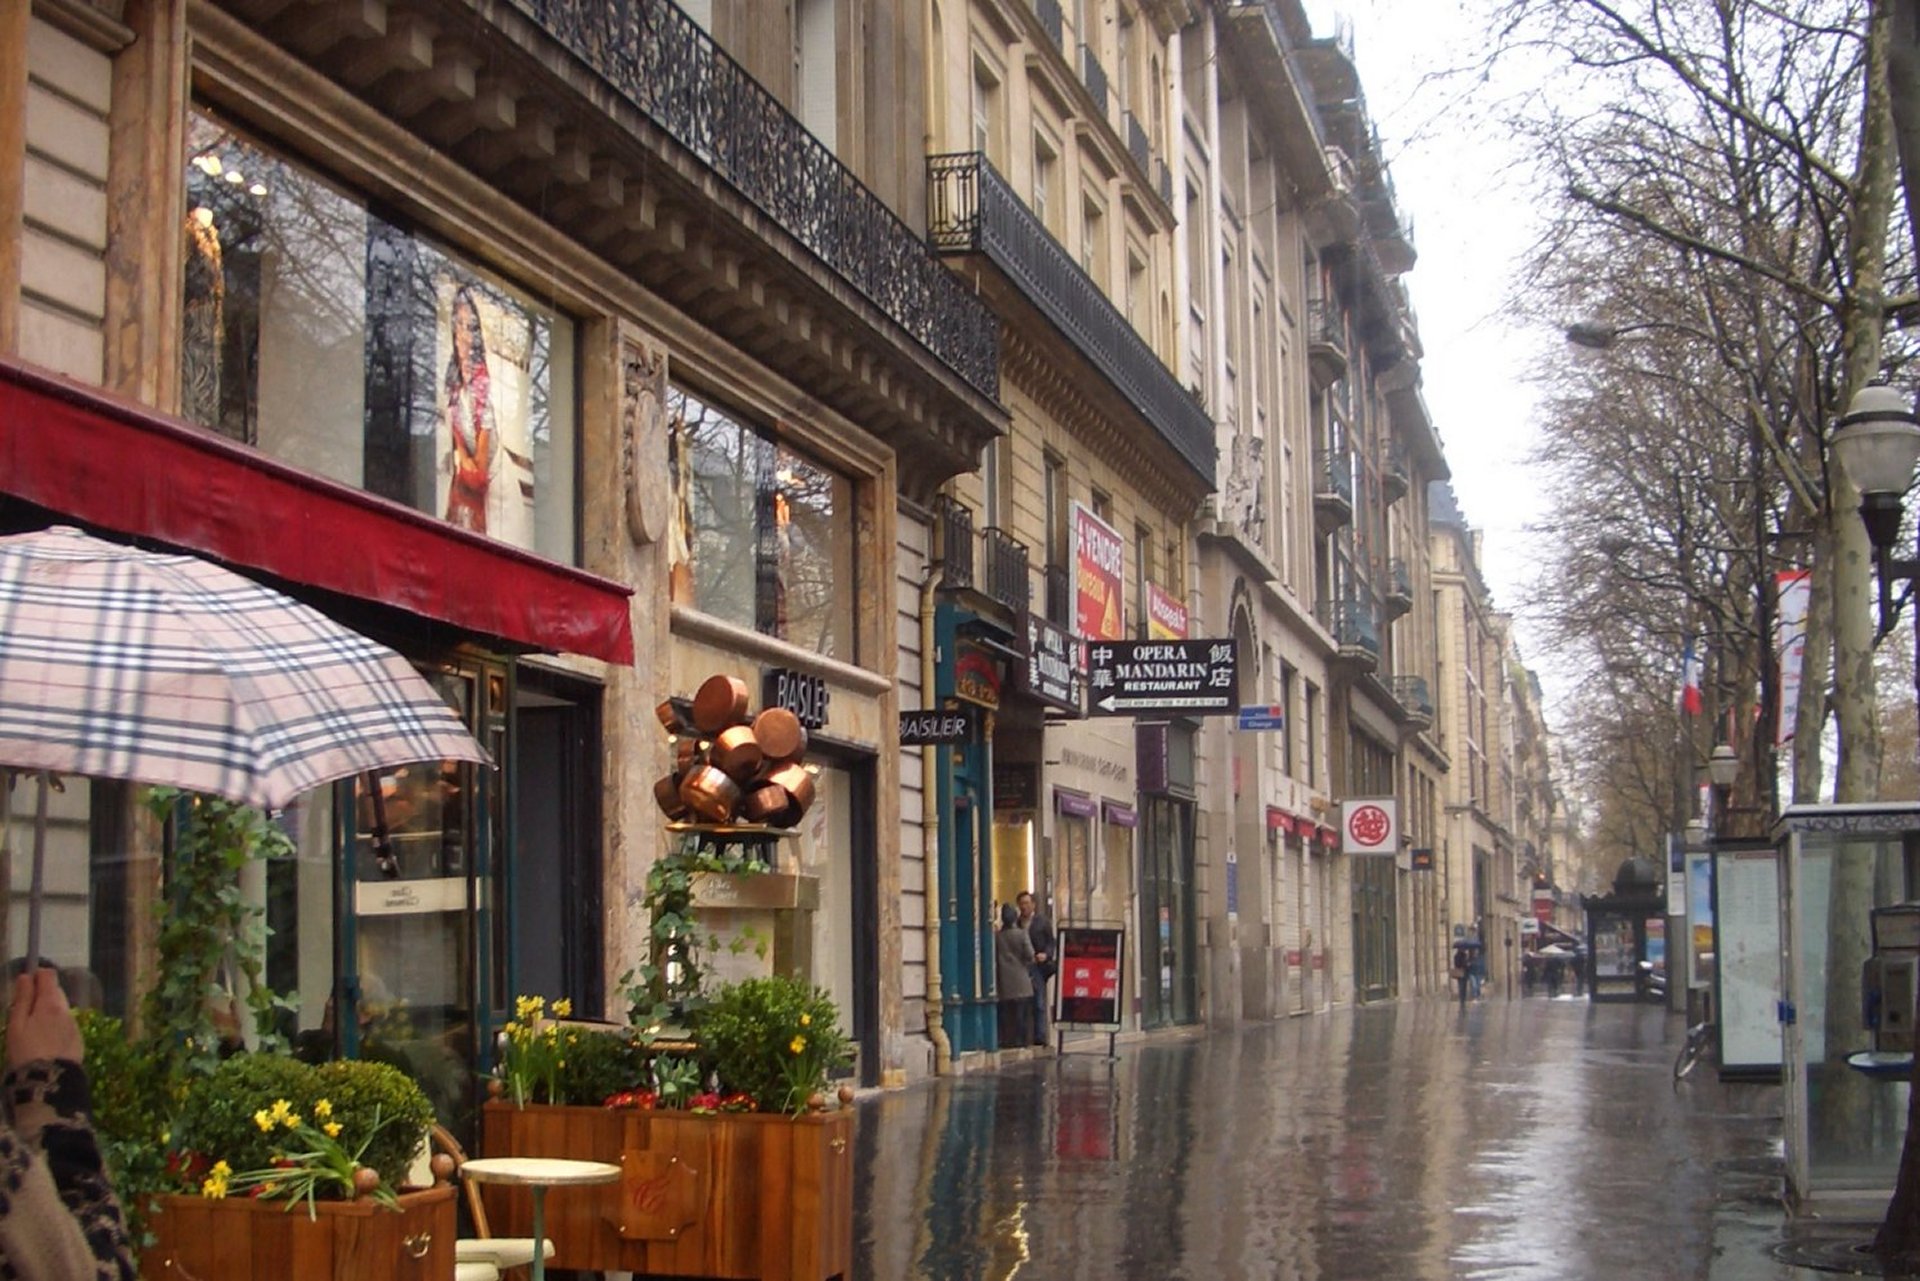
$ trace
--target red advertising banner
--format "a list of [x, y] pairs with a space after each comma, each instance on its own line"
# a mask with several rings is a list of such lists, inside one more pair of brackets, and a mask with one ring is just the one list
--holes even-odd
[[1188, 638], [1189, 614], [1185, 604], [1155, 584], [1149, 583], [1147, 587], [1148, 639], [1153, 640], [1177, 640]]
[[1077, 501], [1072, 506], [1072, 530], [1075, 560], [1076, 630], [1084, 640], [1122, 640], [1124, 625], [1123, 559], [1125, 546], [1118, 531]]
[[1058, 930], [1059, 968], [1056, 988], [1054, 1018], [1056, 1024], [1116, 1030], [1121, 1026], [1124, 964], [1124, 930], [1068, 927]]

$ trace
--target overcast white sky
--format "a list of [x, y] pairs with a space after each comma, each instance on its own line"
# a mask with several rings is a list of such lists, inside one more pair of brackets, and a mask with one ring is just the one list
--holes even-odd
[[[1433, 73], [1472, 65], [1480, 48], [1482, 0], [1304, 0], [1317, 35], [1333, 33], [1336, 14], [1352, 22], [1361, 81], [1391, 167], [1402, 215], [1412, 218], [1418, 261], [1408, 278], [1425, 350], [1424, 394], [1444, 443], [1457, 495], [1469, 524], [1485, 532], [1482, 566], [1501, 609], [1519, 608], [1534, 560], [1529, 527], [1543, 521], [1542, 506], [1526, 460], [1533, 443], [1533, 388], [1526, 378], [1548, 336], [1517, 331], [1499, 314], [1535, 228], [1511, 144], [1484, 125], [1477, 128], [1458, 100], [1469, 89], [1460, 77], [1434, 83]], [[1530, 644], [1522, 613], [1520, 636], [1525, 662], [1541, 670], [1541, 648]]]

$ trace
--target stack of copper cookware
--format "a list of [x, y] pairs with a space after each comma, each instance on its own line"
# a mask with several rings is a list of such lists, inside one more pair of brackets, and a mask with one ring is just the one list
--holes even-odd
[[775, 706], [749, 716], [749, 691], [746, 683], [732, 676], [714, 675], [700, 686], [691, 704], [690, 718], [672, 699], [661, 703], [656, 712], [674, 747], [674, 769], [655, 783], [656, 801], [670, 820], [707, 824], [748, 824], [787, 828], [796, 826], [814, 801], [814, 774], [802, 764], [809, 736], [795, 713]]

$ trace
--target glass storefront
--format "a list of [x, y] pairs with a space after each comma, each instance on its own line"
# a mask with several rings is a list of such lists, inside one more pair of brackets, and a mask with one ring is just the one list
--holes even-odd
[[295, 466], [387, 498], [561, 563], [576, 564], [576, 326], [515, 287], [407, 228], [388, 222], [356, 197], [212, 116], [197, 111], [188, 117], [187, 216], [182, 349], [182, 415]]
[[1146, 796], [1144, 800], [1139, 936], [1144, 964], [1142, 1024], [1148, 1028], [1197, 1020], [1195, 917], [1193, 895], [1193, 807], [1190, 802], [1166, 796]]

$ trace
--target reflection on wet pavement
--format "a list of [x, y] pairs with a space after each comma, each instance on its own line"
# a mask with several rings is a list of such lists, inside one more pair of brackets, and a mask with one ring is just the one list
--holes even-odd
[[1658, 1007], [1534, 999], [1477, 1003], [1409, 1002], [1123, 1047], [1117, 1064], [1089, 1051], [877, 1097], [861, 1105], [855, 1230], [860, 1278], [971, 1281], [1071, 1278], [1456, 1278], [1785, 1277], [1759, 1247], [1742, 1253], [1750, 1268], [1713, 1262], [1729, 1201], [1743, 1204], [1776, 1239], [1779, 1213], [1766, 1210], [1766, 1177], [1726, 1173], [1770, 1169], [1778, 1152], [1778, 1087], [1723, 1086], [1701, 1071], [1675, 1090], [1669, 1071], [1681, 1021]]

